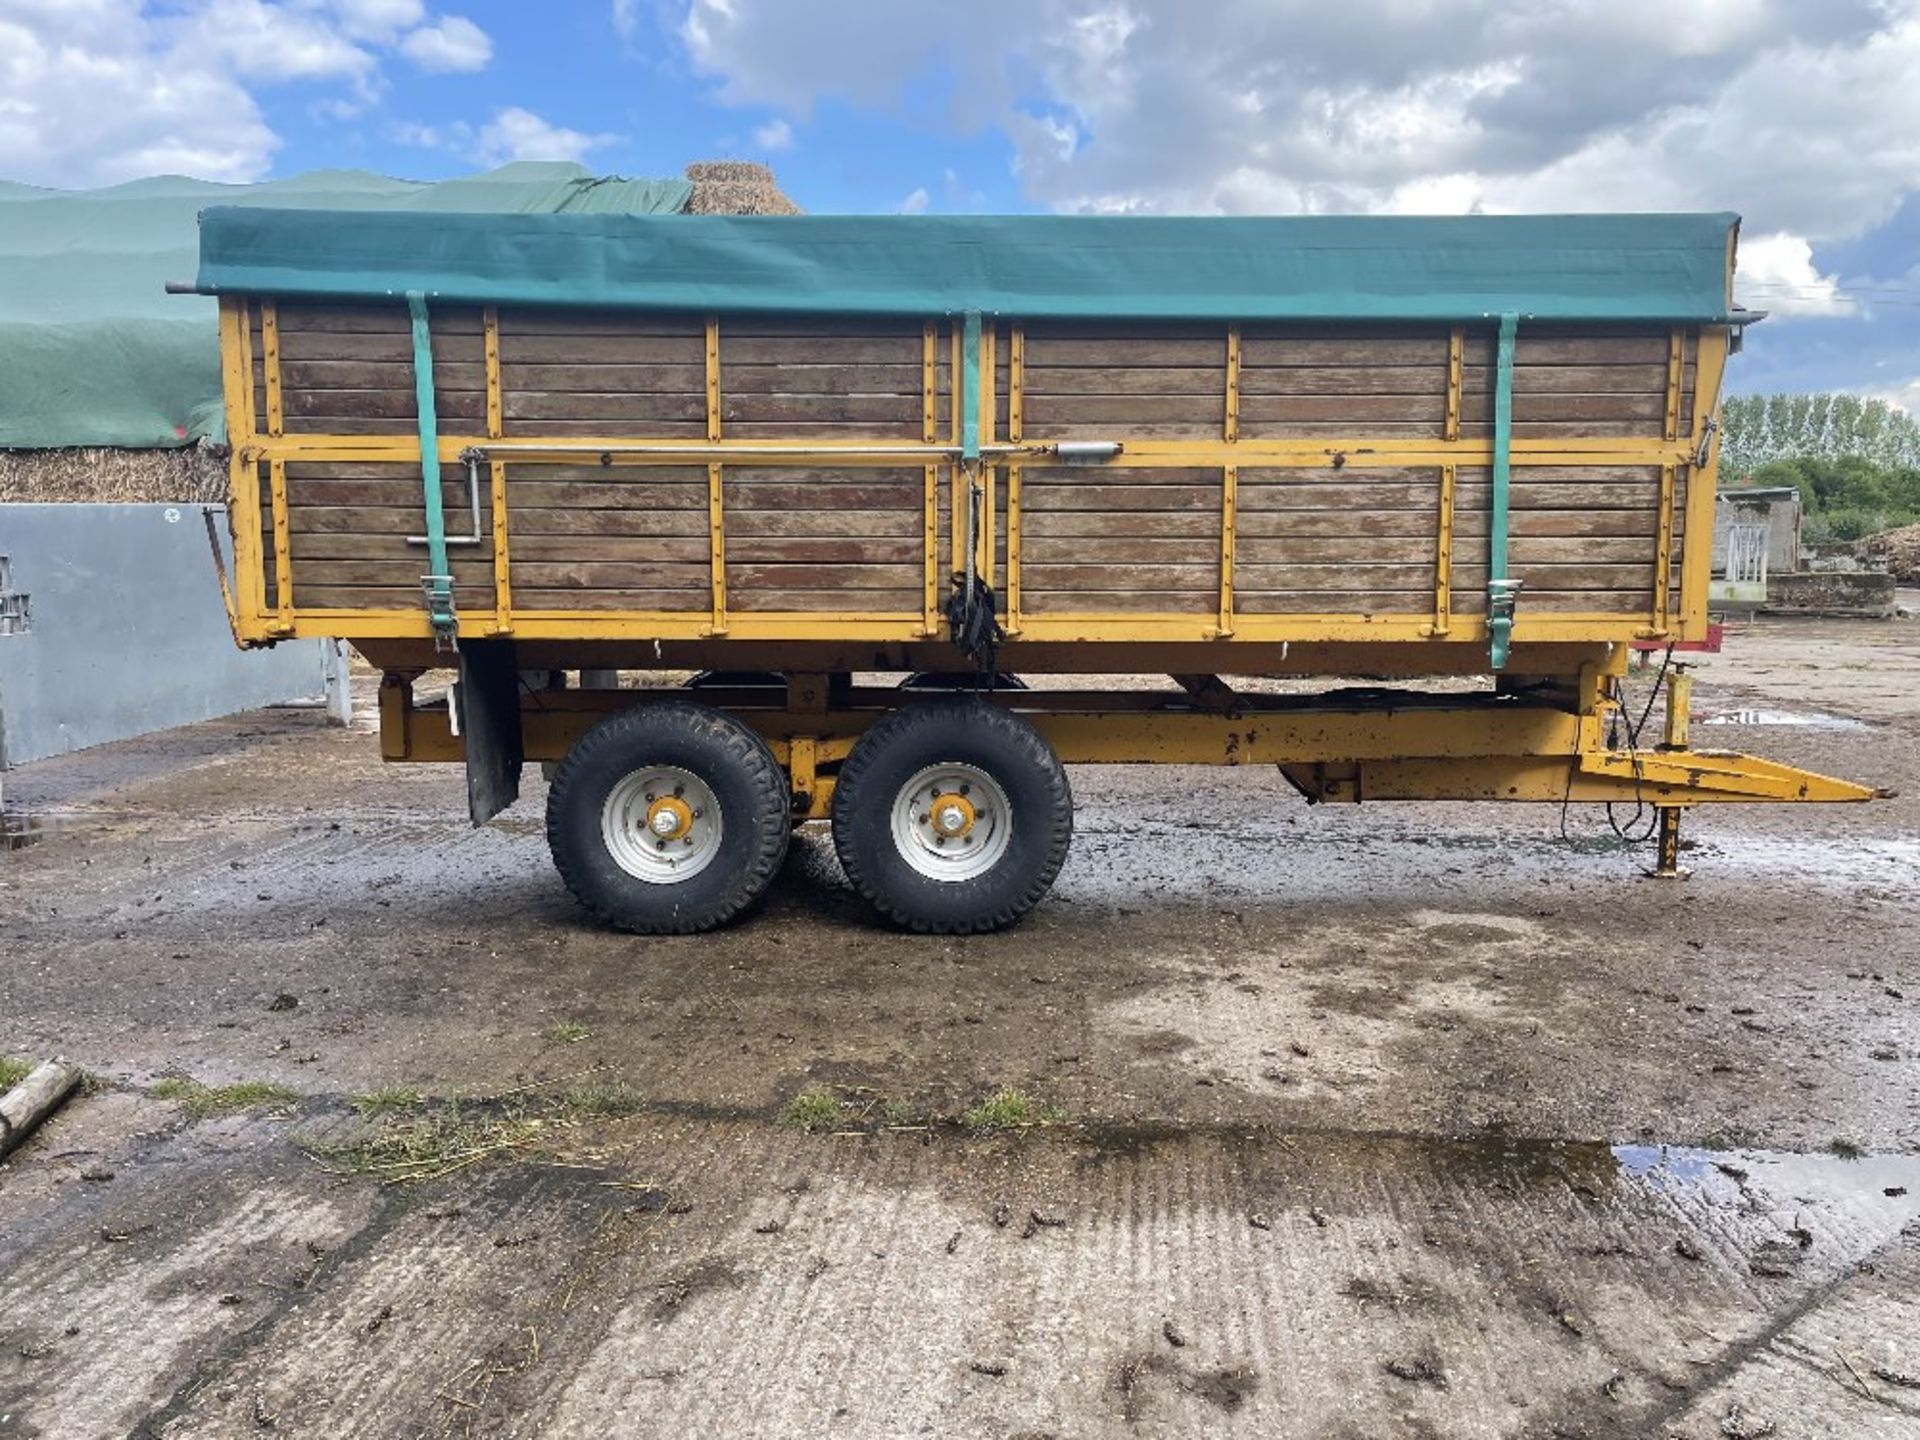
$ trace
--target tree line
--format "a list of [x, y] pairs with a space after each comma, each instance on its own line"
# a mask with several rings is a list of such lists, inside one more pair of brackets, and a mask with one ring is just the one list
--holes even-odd
[[1882, 400], [1842, 393], [1730, 396], [1722, 405], [1721, 483], [1725, 486], [1793, 487], [1799, 491], [1810, 540], [1854, 540], [1882, 530], [1920, 521], [1920, 420]]

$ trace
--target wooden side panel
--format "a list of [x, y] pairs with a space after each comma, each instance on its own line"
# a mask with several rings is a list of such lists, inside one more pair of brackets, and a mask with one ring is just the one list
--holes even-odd
[[722, 318], [720, 325], [721, 386], [723, 434], [730, 439], [898, 440], [918, 444], [922, 431], [923, 336], [920, 322], [871, 322], [823, 317], [785, 320], [760, 317]]
[[1214, 469], [1123, 469], [1033, 465], [1023, 470], [1021, 536], [1022, 614], [1037, 616], [1074, 613], [1145, 612], [1210, 615], [1217, 611], [1223, 473]]
[[866, 468], [839, 470], [731, 468], [724, 478], [727, 583], [730, 611], [845, 611], [913, 615], [921, 612], [924, 580], [923, 559], [924, 476], [921, 468]]
[[1075, 324], [1034, 322], [1025, 327], [1024, 386], [1024, 434], [1026, 439], [1216, 439], [1222, 437], [1225, 415], [1226, 327], [1139, 324]]
[[[1221, 602], [1221, 528], [1228, 427], [1228, 325], [1036, 322], [1025, 324], [1020, 372], [1022, 440], [1178, 441], [1221, 448], [1214, 464], [1023, 464], [1020, 516], [1022, 612], [1032, 618], [1102, 612], [1216, 616]], [[730, 461], [721, 479], [727, 611], [919, 615], [925, 602], [925, 480], [921, 465], [774, 464]], [[1375, 467], [1238, 465], [1233, 603], [1237, 614], [1432, 614], [1442, 472], [1437, 465]], [[706, 463], [605, 467], [543, 458], [506, 464], [506, 510], [514, 610], [711, 612], [713, 553]], [[706, 322], [703, 316], [502, 308], [499, 319], [501, 433], [509, 439], [599, 436], [703, 444], [709, 439]], [[724, 442], [922, 443], [926, 368], [922, 324], [838, 317], [719, 318], [719, 431]], [[1523, 582], [1518, 613], [1656, 615], [1664, 496], [1671, 493], [1668, 614], [1678, 617], [1688, 466], [1521, 464], [1512, 469], [1510, 571]], [[1447, 326], [1241, 326], [1234, 427], [1240, 441], [1446, 440], [1450, 362]], [[1698, 339], [1654, 327], [1521, 324], [1515, 351], [1513, 436], [1519, 440], [1661, 440], [1691, 431]], [[288, 461], [288, 531], [295, 601], [303, 608], [422, 608], [418, 581], [426, 566], [418, 464]], [[286, 436], [391, 436], [403, 445], [417, 432], [409, 320], [403, 304], [276, 306], [277, 393]], [[484, 434], [488, 405], [485, 330], [477, 308], [450, 306], [432, 312], [434, 375], [442, 435]], [[1485, 465], [1457, 467], [1449, 605], [1462, 617], [1484, 611], [1490, 483]], [[1491, 320], [1462, 327], [1457, 438], [1483, 442], [1492, 432], [1493, 327]], [[468, 612], [491, 608], [492, 506], [482, 503], [478, 545], [453, 549], [457, 603]], [[933, 434], [957, 439], [955, 322], [936, 325]], [[992, 324], [992, 401], [982, 437], [1006, 438], [1012, 418], [1009, 326]], [[966, 501], [942, 462], [935, 532], [940, 603]], [[995, 587], [1007, 590], [1008, 473], [992, 469]], [[443, 480], [449, 536], [472, 535], [465, 468], [447, 464]], [[270, 410], [265, 338], [258, 303], [250, 309], [257, 413]]]
[[701, 441], [706, 433], [705, 329], [699, 316], [502, 308], [499, 321], [504, 435], [516, 437], [620, 436]]
[[[420, 579], [429, 569], [426, 547], [407, 544], [407, 537], [424, 533], [424, 514], [419, 468], [409, 463], [288, 462], [287, 467], [288, 519], [293, 596], [302, 609], [425, 609]], [[492, 611], [491, 514], [483, 499], [480, 514], [485, 544], [450, 550], [457, 608]], [[446, 475], [447, 526], [450, 535], [471, 534], [464, 468], [452, 467]], [[271, 565], [267, 572], [270, 603], [276, 603]]]
[[[288, 301], [277, 306], [282, 401], [287, 435], [415, 435], [418, 429], [410, 319], [405, 305], [338, 305]], [[431, 329], [437, 408], [442, 427], [484, 431], [486, 388], [481, 316], [476, 307], [450, 307], [432, 312]], [[266, 415], [264, 352], [257, 319], [254, 328], [257, 414]]]
[[511, 579], [515, 609], [708, 611], [711, 597], [707, 471], [703, 465], [611, 469], [590, 465], [516, 464], [506, 467]]
[[[1438, 467], [1363, 469], [1241, 467], [1238, 478], [1234, 586], [1238, 614], [1424, 613], [1433, 606], [1441, 476]], [[1456, 565], [1478, 562], [1484, 584], [1485, 536], [1456, 519], [1454, 546]]]
[[1243, 438], [1258, 439], [1364, 435], [1407, 439], [1440, 439], [1445, 422], [1449, 333], [1441, 328], [1367, 327], [1347, 328], [1248, 326], [1242, 332], [1240, 425]]

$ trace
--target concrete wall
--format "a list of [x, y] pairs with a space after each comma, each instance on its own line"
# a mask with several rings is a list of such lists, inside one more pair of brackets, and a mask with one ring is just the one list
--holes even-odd
[[1769, 575], [1766, 613], [1886, 618], [1892, 616], [1895, 599], [1895, 579], [1885, 572], [1854, 571], [1838, 572], [1808, 572]]
[[[13, 592], [26, 595], [29, 627], [24, 633], [0, 633], [0, 769], [56, 754], [278, 702], [323, 695], [328, 642], [304, 641], [253, 652], [238, 651], [228, 629], [200, 507], [150, 504], [0, 504], [0, 553], [9, 557]], [[217, 530], [226, 545], [225, 513], [217, 513]]]

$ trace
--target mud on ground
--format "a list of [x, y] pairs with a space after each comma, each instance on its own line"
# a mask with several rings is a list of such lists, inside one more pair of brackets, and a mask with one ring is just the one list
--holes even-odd
[[1073, 772], [1080, 828], [1055, 897], [1009, 935], [921, 940], [878, 929], [843, 885], [825, 836], [803, 832], [769, 906], [745, 926], [701, 939], [642, 941], [589, 929], [544, 860], [538, 784], [500, 824], [469, 830], [457, 773], [380, 766], [373, 742], [297, 711], [252, 715], [28, 767], [5, 781], [36, 842], [0, 856], [0, 1055], [73, 1055], [98, 1082], [0, 1170], [0, 1436], [1565, 1436], [1920, 1436], [1920, 628], [1827, 622], [1753, 627], [1699, 669], [1696, 737], [1909, 792], [1861, 809], [1724, 808], [1688, 820], [1690, 881], [1645, 880], [1596, 812], [1547, 808], [1437, 805], [1308, 810], [1271, 772], [1091, 767]]

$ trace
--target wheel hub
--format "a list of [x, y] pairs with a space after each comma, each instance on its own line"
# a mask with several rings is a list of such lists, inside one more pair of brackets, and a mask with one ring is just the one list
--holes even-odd
[[723, 819], [712, 787], [690, 771], [677, 766], [655, 765], [633, 771], [612, 788], [602, 809], [601, 834], [608, 853], [624, 872], [649, 883], [676, 884], [702, 872], [715, 859], [723, 834]]
[[675, 796], [657, 797], [649, 807], [646, 824], [655, 836], [668, 840], [681, 839], [692, 829], [694, 822], [693, 809], [682, 799]]
[[975, 808], [967, 797], [958, 793], [938, 794], [931, 803], [928, 822], [937, 835], [949, 838], [964, 837], [971, 833], [976, 819]]
[[947, 762], [924, 768], [909, 779], [896, 794], [891, 815], [893, 839], [900, 855], [921, 875], [943, 881], [963, 881], [987, 872], [1006, 854], [1011, 840], [1011, 808], [1004, 790], [988, 771], [967, 762]]

